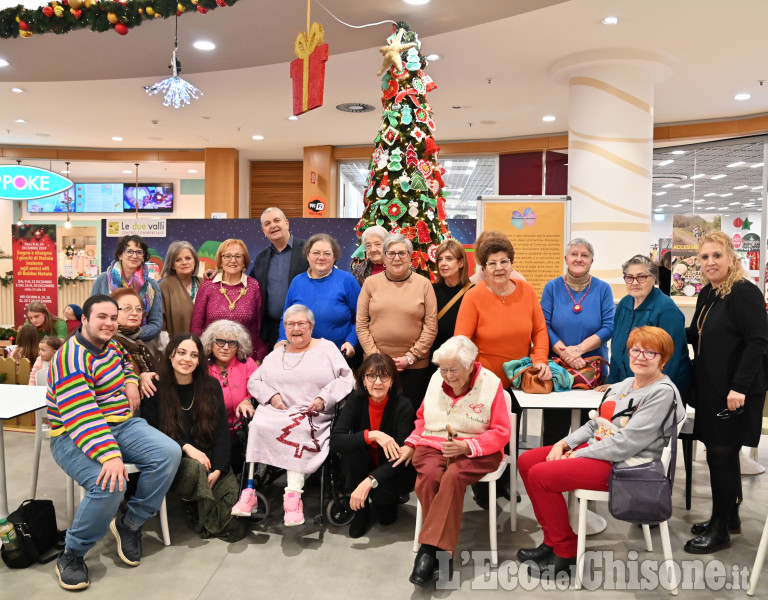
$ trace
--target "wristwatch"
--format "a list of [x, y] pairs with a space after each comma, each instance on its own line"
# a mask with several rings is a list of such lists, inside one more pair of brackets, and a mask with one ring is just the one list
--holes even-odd
[[371, 483], [372, 489], [374, 489], [378, 487], [378, 481], [372, 476], [374, 475], [369, 475], [368, 478], [369, 479]]
[[409, 365], [411, 366], [415, 363], [414, 358], [409, 355], [406, 355], [406, 358]]

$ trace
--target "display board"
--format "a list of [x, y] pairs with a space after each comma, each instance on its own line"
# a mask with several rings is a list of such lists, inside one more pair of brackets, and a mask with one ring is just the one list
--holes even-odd
[[13, 247], [14, 323], [19, 327], [26, 320], [26, 307], [30, 302], [37, 301], [43, 302], [52, 314], [58, 315], [57, 263], [56, 246], [56, 224], [36, 224], [34, 225], [12, 225]]
[[563, 274], [564, 264], [565, 243], [569, 238], [571, 200], [569, 196], [479, 196], [478, 201], [477, 235], [486, 230], [499, 230], [508, 236], [515, 249], [515, 269], [523, 275], [534, 288], [540, 298], [546, 282]]

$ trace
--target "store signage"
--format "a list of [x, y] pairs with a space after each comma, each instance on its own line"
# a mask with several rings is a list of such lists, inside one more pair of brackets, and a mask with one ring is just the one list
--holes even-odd
[[143, 237], [166, 237], [166, 219], [138, 220], [134, 219], [120, 220], [107, 219], [107, 237], [122, 237], [128, 235], [139, 235]]
[[74, 183], [67, 178], [51, 171], [35, 167], [22, 165], [0, 165], [0, 199], [9, 200], [32, 200], [58, 194], [72, 187]]
[[319, 196], [315, 196], [308, 202], [307, 207], [308, 208], [307, 215], [309, 217], [324, 217], [326, 213], [327, 206], [323, 198]]

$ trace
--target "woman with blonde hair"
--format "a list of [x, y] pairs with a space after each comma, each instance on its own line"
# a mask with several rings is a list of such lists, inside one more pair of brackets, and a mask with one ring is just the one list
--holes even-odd
[[44, 337], [53, 335], [65, 339], [68, 335], [68, 329], [66, 321], [52, 314], [43, 302], [34, 301], [27, 306], [26, 311], [27, 323], [35, 325], [40, 340]]
[[764, 297], [759, 289], [748, 280], [729, 236], [719, 231], [703, 234], [699, 248], [699, 259], [702, 276], [707, 282], [699, 294], [691, 326], [687, 329], [688, 341], [694, 348], [694, 375], [696, 418], [694, 424], [694, 437], [705, 444], [711, 484], [712, 512], [709, 521], [694, 524], [691, 530], [697, 537], [687, 541], [684, 550], [689, 553], [706, 554], [731, 546], [730, 533], [740, 533], [741, 525], [738, 512], [741, 495], [740, 451], [742, 445], [757, 446], [760, 440], [763, 408], [768, 381], [768, 322]]

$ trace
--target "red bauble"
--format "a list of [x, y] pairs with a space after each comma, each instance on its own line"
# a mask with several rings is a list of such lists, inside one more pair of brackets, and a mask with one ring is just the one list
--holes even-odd
[[743, 220], [739, 217], [737, 217], [733, 222], [734, 227], [739, 228], [743, 225]]
[[30, 27], [28, 23], [26, 21], [20, 20], [19, 23], [19, 29], [23, 31], [30, 31]]
[[129, 28], [126, 24], [122, 23], [119, 22], [114, 25], [114, 31], [120, 35], [125, 35], [129, 32]]
[[82, 16], [82, 10], [78, 9], [79, 10], [70, 9], [71, 13], [76, 19], [80, 19]]
[[227, 6], [227, 4], [226, 0], [216, 0], [216, 2], [219, 7], [223, 7]]
[[54, 14], [54, 9], [50, 6], [47, 6], [43, 7], [42, 12], [45, 16], [51, 18]]
[[197, 7], [197, 11], [202, 14], [206, 14], [208, 11], [208, 9], [203, 7], [203, 6], [198, 5]]

